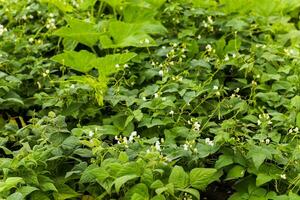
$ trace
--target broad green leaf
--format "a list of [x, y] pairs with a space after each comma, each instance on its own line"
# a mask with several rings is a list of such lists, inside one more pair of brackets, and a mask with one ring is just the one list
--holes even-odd
[[65, 0], [40, 0], [40, 2], [44, 3], [48, 3], [53, 5], [57, 7], [59, 9], [64, 12], [71, 12], [73, 11], [73, 7]]
[[146, 168], [143, 173], [141, 177], [141, 182], [144, 183], [149, 187], [150, 187], [152, 183], [154, 183], [152, 170], [148, 168]]
[[216, 180], [215, 177], [215, 173], [216, 175], [217, 170], [213, 168], [195, 168], [191, 170], [190, 175], [190, 182], [191, 186], [195, 188], [200, 190], [204, 190], [210, 183]]
[[38, 190], [38, 188], [30, 186], [23, 186], [19, 188], [18, 189], [17, 191], [19, 192], [25, 197], [34, 191]]
[[149, 193], [148, 188], [145, 184], [141, 183], [140, 183], [138, 184], [137, 184], [128, 190], [128, 191], [125, 195], [125, 200], [134, 199], [148, 200], [149, 196]]
[[71, 39], [78, 42], [88, 46], [91, 47], [96, 44], [100, 37], [103, 33], [101, 33], [96, 29], [94, 24], [84, 21], [76, 19], [69, 18], [67, 19], [69, 26], [70, 27], [63, 27], [55, 31], [53, 34], [61, 37]]
[[225, 180], [230, 180], [239, 178], [244, 176], [245, 171], [244, 167], [243, 167], [239, 165], [236, 165], [232, 167], [229, 171]]
[[300, 127], [300, 113], [299, 111], [296, 117], [296, 126], [299, 127]]
[[96, 55], [85, 50], [81, 50], [80, 52], [72, 51], [65, 51], [64, 53], [56, 55], [51, 58], [52, 60], [57, 62], [61, 64], [61, 65], [65, 65], [72, 68], [73, 69], [80, 72], [86, 73], [91, 70], [94, 66], [92, 65], [94, 61], [95, 61], [97, 57]]
[[258, 187], [272, 180], [273, 178], [270, 176], [266, 174], [260, 173], [258, 174], [257, 175], [256, 182], [256, 186]]
[[6, 200], [23, 200], [24, 199], [23, 195], [19, 192], [16, 192], [8, 196]]
[[220, 158], [216, 161], [215, 166], [216, 169], [220, 169], [221, 168], [229, 165], [233, 163], [233, 156], [231, 155], [225, 154], [218, 157]]
[[143, 114], [141, 110], [137, 110], [133, 111], [133, 114], [135, 118], [137, 121], [141, 121], [142, 117], [143, 119]]
[[99, 72], [101, 77], [110, 75], [111, 74], [117, 71], [119, 67], [123, 64], [125, 64], [137, 55], [138, 54], [134, 53], [130, 52], [131, 53], [117, 54], [107, 55], [104, 57], [98, 58], [91, 61], [91, 65], [92, 65], [97, 68]]
[[117, 9], [119, 9], [123, 4], [124, 6], [124, 0], [100, 0], [106, 3], [116, 10]]
[[[156, 42], [150, 37], [149, 33], [144, 30], [144, 26], [142, 24], [132, 23], [127, 23], [119, 21], [113, 21], [109, 23], [109, 33], [110, 37], [108, 36], [104, 36], [100, 38], [100, 42], [101, 42], [103, 48], [121, 48], [130, 46], [139, 47], [143, 47], [156, 46]], [[113, 40], [110, 39], [111, 36]]]
[[130, 200], [148, 200], [148, 198], [143, 195], [145, 194], [140, 195], [142, 194], [138, 194], [137, 193], [133, 194]]
[[46, 192], [47, 191], [56, 191], [57, 192], [58, 191], [54, 184], [51, 182], [45, 182], [41, 184], [40, 185], [41, 190]]
[[160, 180], [156, 180], [151, 184], [150, 188], [152, 189], [156, 189], [159, 188], [164, 187], [164, 185], [162, 181]]
[[58, 185], [57, 183], [57, 187], [58, 191], [57, 193], [54, 193], [54, 197], [58, 200], [63, 200], [72, 198], [76, 198], [77, 197], [78, 199], [79, 194], [76, 192], [70, 187], [68, 185], [59, 183]]
[[188, 193], [194, 196], [195, 198], [196, 196], [196, 199], [200, 200], [200, 194], [198, 190], [191, 188], [188, 188], [184, 189], [176, 189], [183, 192]]
[[150, 199], [153, 200], [165, 200], [167, 199], [163, 196], [165, 195], [157, 195], [152, 198]]
[[291, 100], [291, 105], [296, 108], [296, 109], [300, 111], [300, 96], [296, 95], [298, 96], [293, 97]]
[[172, 170], [170, 175], [169, 178], [168, 182], [174, 184], [175, 188], [186, 188], [188, 186], [189, 182], [189, 176], [184, 170], [181, 166], [175, 166]]
[[259, 168], [266, 158], [272, 159], [272, 153], [271, 151], [272, 149], [265, 148], [257, 146], [251, 146], [251, 147], [247, 155], [250, 158], [252, 158], [254, 165], [257, 169]]
[[116, 192], [119, 193], [120, 189], [122, 186], [123, 185], [127, 182], [134, 179], [138, 178], [138, 176], [136, 175], [126, 175], [118, 178], [114, 181]]
[[46, 200], [50, 200], [49, 196], [48, 198], [49, 195], [41, 191], [35, 191], [30, 195], [30, 199], [33, 200], [43, 200], [41, 199]]
[[24, 183], [24, 182], [23, 178], [19, 177], [11, 177], [7, 178], [5, 181], [1, 181], [0, 184], [0, 193], [3, 192], [10, 190], [10, 189], [15, 187], [20, 183]]
[[103, 182], [106, 178], [110, 177], [109, 173], [104, 169], [100, 167], [98, 168], [96, 168], [89, 170], [89, 173], [93, 175], [96, 179], [99, 182]]

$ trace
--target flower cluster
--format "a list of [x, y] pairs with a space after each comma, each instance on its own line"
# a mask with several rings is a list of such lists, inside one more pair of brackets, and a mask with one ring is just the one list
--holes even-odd
[[46, 24], [46, 28], [50, 30], [52, 29], [56, 29], [56, 21], [54, 17], [54, 14], [50, 13], [52, 14], [49, 14], [49, 18], [47, 20]]
[[7, 28], [5, 28], [1, 23], [0, 25], [0, 36], [2, 36], [4, 32], [7, 32]]
[[205, 138], [205, 143], [210, 146], [214, 146], [214, 141], [211, 141], [210, 138]]
[[288, 134], [295, 134], [299, 133], [299, 128], [297, 127], [294, 128], [293, 126], [292, 128], [290, 128], [288, 132], [290, 133]]
[[264, 114], [259, 114], [259, 118], [257, 122], [258, 125], [261, 125], [262, 123], [270, 125], [271, 123], [272, 125], [272, 120], [271, 122], [269, 114], [263, 113]]

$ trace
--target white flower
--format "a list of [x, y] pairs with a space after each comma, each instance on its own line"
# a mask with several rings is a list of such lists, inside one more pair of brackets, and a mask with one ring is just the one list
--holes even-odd
[[211, 52], [212, 51], [212, 47], [209, 43], [208, 45], [205, 46], [207, 47], [205, 47], [208, 52]]
[[190, 147], [186, 144], [184, 144], [183, 147], [183, 149], [187, 151], [189, 148]]
[[147, 100], [146, 97], [142, 97], [143, 101], [146, 101]]
[[130, 134], [129, 138], [129, 142], [132, 142], [135, 136], [137, 136], [137, 133], [138, 132], [134, 131]]
[[266, 144], [269, 144], [270, 143], [270, 139], [267, 138], [265, 141]]
[[251, 84], [253, 85], [257, 85], [257, 82], [254, 80], [252, 80]]
[[299, 129], [297, 126], [295, 129], [294, 127], [294, 132], [298, 133]]
[[116, 64], [115, 67], [118, 68], [121, 66], [118, 64]]
[[156, 140], [155, 147], [157, 151], [161, 151], [161, 148], [160, 143], [161, 142], [157, 141]]
[[146, 44], [149, 44], [150, 42], [150, 40], [146, 38], [145, 41]]
[[2, 36], [4, 32], [8, 31], [6, 30], [8, 29], [4, 28], [4, 27], [1, 23], [0, 25], [0, 36]]
[[217, 91], [216, 94], [218, 96], [220, 96], [221, 95], [219, 91]]
[[205, 138], [205, 143], [209, 145], [210, 146], [214, 146], [214, 142], [209, 139], [211, 138]]
[[272, 122], [270, 119], [268, 122], [269, 125], [273, 123]]
[[34, 38], [29, 38], [28, 42], [29, 41], [31, 43], [35, 42], [34, 41]]
[[163, 70], [160, 70], [159, 72], [159, 76], [161, 76], [162, 77], [164, 73]]
[[89, 135], [88, 133], [89, 137], [93, 137], [94, 133], [93, 131], [89, 131]]
[[201, 40], [199, 39], [201, 39], [201, 35], [199, 34], [197, 37], [197, 39]]
[[171, 115], [175, 114], [174, 113], [174, 111], [172, 110], [168, 113]]
[[51, 73], [49, 72], [51, 71], [47, 69], [45, 72], [47, 74]]
[[156, 92], [154, 95], [154, 98], [158, 98], [159, 96], [158, 92], [157, 94]]
[[229, 55], [228, 57], [227, 53], [224, 59], [224, 61], [228, 61], [229, 59]]
[[200, 122], [195, 122], [193, 125], [193, 127], [195, 131], [199, 131], [201, 126], [199, 123]]
[[124, 137], [123, 140], [124, 143], [127, 144], [128, 144], [128, 142], [127, 137]]
[[236, 56], [236, 54], [233, 53], [232, 56], [234, 59]]
[[124, 68], [128, 68], [129, 67], [128, 64], [124, 64]]
[[259, 120], [257, 122], [258, 125], [261, 125], [262, 122]]
[[287, 174], [281, 174], [280, 177], [285, 180], [287, 178], [286, 175]]
[[240, 88], [237, 88], [233, 91], [236, 93], [238, 93], [240, 90]]
[[209, 24], [213, 24], [213, 21], [211, 16], [209, 16], [208, 15], [207, 20]]
[[214, 85], [213, 88], [213, 90], [218, 90], [218, 86], [216, 85]]
[[53, 18], [54, 16], [53, 12], [52, 14], [51, 12], [49, 15], [50, 18]]

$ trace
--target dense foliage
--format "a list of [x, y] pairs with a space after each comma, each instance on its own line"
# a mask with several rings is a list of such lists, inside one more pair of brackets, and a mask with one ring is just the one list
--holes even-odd
[[34, 200], [95, 199], [154, 200], [174, 199], [287, 200], [298, 200], [300, 187], [300, 41], [299, 0], [80, 0], [0, 0], [0, 199], [15, 200], [30, 199]]

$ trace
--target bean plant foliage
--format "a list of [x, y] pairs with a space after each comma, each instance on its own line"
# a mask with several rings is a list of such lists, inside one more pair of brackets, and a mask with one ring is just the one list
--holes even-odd
[[300, 29], [299, 13], [300, 4], [298, 0], [73, 0], [0, 0], [0, 199], [15, 200], [29, 199], [36, 200], [61, 200], [70, 199], [93, 200], [110, 199], [133, 200], [196, 200], [200, 199], [259, 200], [298, 200], [300, 188]]

